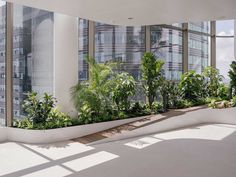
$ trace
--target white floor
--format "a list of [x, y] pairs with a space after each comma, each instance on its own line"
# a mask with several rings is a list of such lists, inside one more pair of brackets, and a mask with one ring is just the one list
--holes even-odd
[[126, 145], [134, 148], [141, 149], [145, 148], [156, 143], [166, 140], [183, 139], [192, 139], [213, 140], [221, 140], [235, 132], [236, 132], [236, 125], [215, 124], [212, 125], [206, 125], [195, 127], [191, 127], [187, 129], [185, 129], [174, 131], [162, 133], [145, 137], [125, 144]]
[[[0, 144], [0, 176], [37, 176], [60, 177], [72, 175], [81, 171], [85, 171], [97, 166], [101, 167], [103, 164], [112, 163], [117, 159], [122, 158], [122, 155], [118, 154], [119, 150], [116, 149], [115, 153], [111, 152], [112, 142], [109, 146], [109, 152], [104, 146], [102, 150], [93, 147], [84, 145], [76, 142], [69, 141], [67, 142], [63, 142], [46, 145], [30, 145], [12, 142], [8, 142]], [[164, 133], [152, 135], [134, 139], [129, 142], [119, 142], [121, 151], [141, 151], [145, 152], [144, 150], [164, 141], [179, 139], [190, 139], [195, 140], [199, 139], [204, 140], [210, 140], [213, 142], [223, 140], [232, 134], [236, 132], [236, 125], [214, 124], [216, 125], [205, 125]], [[117, 146], [115, 142], [113, 146]]]

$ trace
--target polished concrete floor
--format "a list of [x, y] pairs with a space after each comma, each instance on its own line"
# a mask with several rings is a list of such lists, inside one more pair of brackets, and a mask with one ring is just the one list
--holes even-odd
[[77, 142], [70, 141], [44, 145], [31, 145], [12, 142], [8, 142], [0, 144], [0, 176], [17, 176], [40, 176], [56, 177], [69, 176], [94, 177], [236, 177], [236, 126], [224, 124], [211, 124], [209, 125], [201, 125], [184, 129], [158, 134], [147, 135], [123, 140], [90, 146], [83, 145]]

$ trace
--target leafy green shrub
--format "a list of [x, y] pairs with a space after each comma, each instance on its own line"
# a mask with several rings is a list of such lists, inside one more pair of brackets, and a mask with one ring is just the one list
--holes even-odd
[[223, 86], [222, 85], [223, 76], [219, 74], [219, 70], [209, 66], [204, 69], [203, 76], [205, 77], [206, 81], [206, 91], [208, 95], [206, 96], [213, 97], [219, 97], [219, 93], [224, 90], [219, 91], [219, 88]]
[[208, 106], [215, 109], [216, 107], [217, 109], [217, 103], [216, 105], [217, 101], [216, 99], [211, 99], [210, 104], [209, 102]]
[[217, 93], [218, 97], [222, 99], [223, 100], [228, 100], [229, 98], [229, 87], [228, 86], [224, 84], [220, 84], [217, 90]]
[[231, 80], [230, 81], [230, 87], [231, 91], [230, 91], [231, 93], [230, 94], [232, 99], [232, 96], [236, 96], [236, 61], [233, 61], [231, 65], [230, 64], [231, 70], [229, 72], [229, 76]]
[[68, 115], [59, 111], [55, 106], [56, 99], [46, 93], [44, 95], [42, 99], [41, 100], [36, 92], [29, 92], [28, 95], [27, 99], [24, 101], [23, 106], [27, 115], [23, 120], [15, 120], [14, 122], [14, 126], [19, 128], [32, 129], [48, 129], [65, 127], [73, 125], [72, 120]]
[[23, 108], [27, 114], [28, 119], [34, 123], [35, 124], [41, 123], [45, 123], [49, 115], [53, 108], [54, 108], [56, 99], [52, 96], [45, 93], [42, 99], [40, 100], [38, 97], [37, 93], [33, 91], [34, 92], [30, 92], [27, 94], [27, 98], [23, 103]]
[[191, 101], [199, 99], [204, 97], [204, 92], [205, 94], [204, 87], [204, 78], [199, 73], [198, 75], [195, 71], [191, 71], [186, 73], [181, 76], [181, 80], [179, 84], [179, 86], [183, 99], [189, 100]]
[[233, 102], [232, 106], [235, 107], [236, 107], [236, 96], [234, 96], [232, 100], [232, 104]]
[[152, 108], [152, 110], [156, 113], [161, 113], [167, 111], [165, 110], [164, 109], [163, 104], [158, 102], [154, 102]]
[[18, 128], [29, 129], [33, 129], [34, 127], [33, 122], [28, 119], [30, 118], [25, 118], [22, 120], [17, 120], [19, 119], [14, 120], [13, 126]]
[[210, 104], [208, 104], [208, 106], [214, 109], [218, 109], [229, 108], [233, 106], [233, 102], [231, 102], [227, 100], [223, 100], [219, 101], [216, 99], [212, 99]]
[[157, 94], [158, 87], [160, 86], [160, 78], [162, 75], [162, 68], [164, 64], [164, 62], [157, 59], [153, 53], [148, 52], [146, 53], [145, 53], [142, 59], [142, 84], [145, 91], [146, 95], [148, 99], [148, 102], [151, 108]]
[[112, 119], [112, 115], [108, 113], [112, 112], [106, 110], [112, 110], [112, 106], [111, 89], [111, 85], [110, 80], [113, 73], [112, 74], [112, 69], [110, 65], [108, 64], [100, 64], [96, 63], [95, 59], [91, 58], [88, 58], [89, 68], [89, 81], [87, 82], [79, 83], [71, 89], [72, 100], [73, 100], [75, 107], [80, 114], [81, 123], [82, 122], [86, 123], [100, 122], [105, 116], [105, 119]]
[[129, 97], [134, 95], [135, 93], [135, 82], [134, 78], [127, 73], [123, 72], [125, 73], [117, 74], [112, 81], [112, 97], [117, 107], [119, 113], [120, 111], [121, 110], [128, 111], [128, 110], [130, 106], [130, 102]]

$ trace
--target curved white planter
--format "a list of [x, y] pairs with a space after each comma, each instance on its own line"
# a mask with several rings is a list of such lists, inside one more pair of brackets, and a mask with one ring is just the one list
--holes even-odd
[[131, 131], [123, 134], [117, 135], [113, 137], [95, 142], [90, 144], [91, 145], [95, 144], [108, 142], [125, 139], [136, 137], [153, 134], [184, 128], [201, 124], [236, 124], [236, 108], [218, 109], [213, 109], [207, 108], [205, 109], [195, 110], [188, 112], [183, 112], [183, 114], [178, 116], [172, 117], [154, 124]]
[[[93, 124], [84, 125], [62, 128], [47, 130], [30, 130], [14, 128], [4, 127], [0, 128], [0, 142], [7, 141], [12, 141], [35, 144], [40, 143], [51, 143], [55, 142], [68, 140], [84, 136], [98, 132], [115, 127], [121, 125], [140, 120], [146, 117], [139, 117], [135, 118], [113, 121]], [[117, 140], [136, 136], [140, 136], [146, 134], [150, 134], [172, 130], [200, 124], [213, 123], [232, 124], [236, 124], [236, 108], [223, 109], [219, 110], [207, 108], [195, 111], [183, 113], [183, 115], [176, 116], [142, 128], [137, 129], [127, 133], [123, 134], [107, 139], [96, 142], [96, 143]]]
[[125, 124], [143, 119], [148, 116], [144, 116], [142, 117], [132, 118], [128, 119], [118, 120], [106, 122], [91, 124], [75, 126], [54, 129], [44, 130], [31, 130], [23, 129], [8, 127], [0, 127], [0, 142], [7, 141], [12, 141], [19, 142], [36, 144], [39, 143], [51, 143], [60, 141], [64, 141], [84, 136], [98, 132], [112, 128]]

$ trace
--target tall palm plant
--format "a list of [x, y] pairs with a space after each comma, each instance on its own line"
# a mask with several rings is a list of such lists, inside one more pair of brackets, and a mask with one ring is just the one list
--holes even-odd
[[99, 116], [106, 108], [111, 106], [110, 101], [111, 100], [109, 90], [109, 79], [112, 75], [112, 71], [111, 66], [108, 65], [110, 64], [98, 64], [95, 60], [95, 59], [91, 57], [87, 59], [89, 66], [89, 79], [90, 80], [79, 83], [75, 86], [72, 89], [71, 95], [74, 102], [74, 104], [77, 110], [84, 115], [87, 115], [87, 117], [95, 118]]

